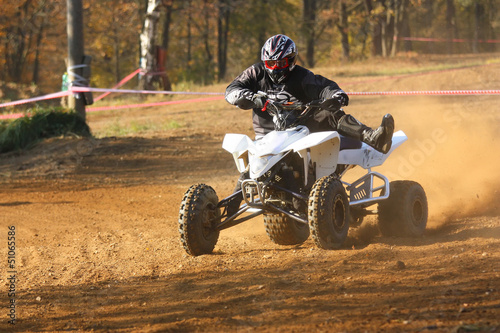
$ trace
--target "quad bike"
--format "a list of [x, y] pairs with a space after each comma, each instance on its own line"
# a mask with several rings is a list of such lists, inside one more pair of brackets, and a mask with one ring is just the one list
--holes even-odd
[[[310, 133], [307, 127], [298, 124], [324, 105], [317, 100], [304, 105], [280, 103], [268, 100], [265, 107], [274, 118], [275, 130], [255, 141], [243, 134], [226, 134], [222, 147], [233, 155], [238, 171], [245, 176], [241, 183], [241, 189], [220, 201], [213, 188], [205, 184], [192, 185], [185, 193], [180, 206], [179, 219], [179, 230], [182, 244], [188, 254], [195, 256], [212, 253], [221, 231], [263, 214], [266, 232], [273, 242], [280, 245], [296, 245], [305, 242], [310, 234], [318, 247], [324, 249], [338, 249], [345, 240], [350, 226], [359, 226], [368, 214], [377, 214], [379, 229], [384, 236], [421, 236], [426, 228], [428, 211], [426, 195], [422, 187], [414, 181], [389, 181], [385, 176], [370, 169], [383, 164], [390, 154], [408, 138], [402, 131], [394, 132], [391, 150], [386, 155], [361, 142], [341, 136], [335, 131]], [[343, 180], [345, 174], [358, 165], [368, 172], [350, 184]], [[228, 205], [236, 196], [243, 197], [243, 203], [235, 213], [228, 214]], [[379, 205], [377, 210], [368, 209], [375, 204]]]

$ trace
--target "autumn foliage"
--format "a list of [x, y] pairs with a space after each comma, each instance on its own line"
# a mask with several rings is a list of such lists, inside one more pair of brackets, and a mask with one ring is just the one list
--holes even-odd
[[[233, 0], [163, 0], [157, 13], [159, 28], [152, 38], [165, 57], [158, 68], [165, 69], [169, 79], [174, 85], [184, 81], [206, 84], [231, 78], [244, 68], [258, 60], [261, 45], [271, 34], [285, 33], [297, 42], [300, 54], [299, 61], [308, 67], [321, 66], [378, 56], [391, 57], [403, 52], [422, 53], [461, 53], [498, 51], [500, 43], [484, 43], [498, 37], [500, 30], [499, 4], [494, 0], [339, 0], [335, 1], [317, 0], [259, 0], [253, 1]], [[59, 91], [67, 55], [66, 26], [66, 0], [3, 0], [0, 16], [0, 81], [38, 85], [43, 91]], [[92, 56], [92, 86], [109, 87], [140, 66], [140, 35], [143, 29], [148, 1], [142, 0], [84, 0], [85, 53]], [[463, 39], [461, 43], [444, 41], [432, 42], [404, 40], [409, 37], [422, 37], [446, 40]], [[136, 79], [130, 85], [138, 85]]]

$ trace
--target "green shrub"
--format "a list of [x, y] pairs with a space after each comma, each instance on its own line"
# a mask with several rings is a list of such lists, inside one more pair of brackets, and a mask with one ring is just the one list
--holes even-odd
[[37, 111], [31, 115], [8, 122], [0, 123], [0, 153], [23, 149], [45, 138], [55, 137], [71, 133], [80, 136], [91, 136], [90, 129], [81, 116], [73, 111], [69, 112], [59, 108], [54, 108], [50, 109]]

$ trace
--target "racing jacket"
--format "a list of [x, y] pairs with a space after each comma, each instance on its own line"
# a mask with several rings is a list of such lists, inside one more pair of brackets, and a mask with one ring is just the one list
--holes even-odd
[[[289, 74], [288, 78], [283, 83], [275, 84], [266, 72], [264, 62], [259, 62], [246, 69], [227, 86], [225, 94], [226, 101], [243, 109], [248, 109], [253, 108], [253, 125], [254, 131], [257, 137], [263, 136], [274, 129], [274, 124], [271, 115], [257, 107], [253, 101], [257, 92], [260, 91], [267, 93], [269, 99], [280, 102], [295, 102], [307, 103], [317, 99], [326, 100], [334, 98], [338, 98], [341, 106], [348, 105], [348, 96], [336, 83], [320, 75], [316, 75], [309, 70], [297, 65], [294, 68]], [[308, 119], [306, 125], [312, 132], [322, 130], [327, 130], [336, 129], [338, 120], [344, 114], [343, 111], [337, 109], [332, 112], [316, 114], [312, 118]]]

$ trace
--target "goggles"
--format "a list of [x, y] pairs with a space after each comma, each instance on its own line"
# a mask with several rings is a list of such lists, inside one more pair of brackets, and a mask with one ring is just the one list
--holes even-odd
[[289, 66], [289, 62], [288, 58], [283, 58], [285, 59], [277, 60], [268, 60], [264, 61], [267, 68], [272, 70], [277, 69], [283, 69], [288, 67]]

